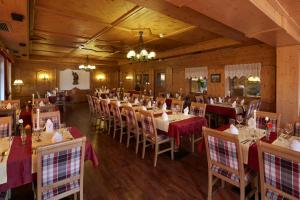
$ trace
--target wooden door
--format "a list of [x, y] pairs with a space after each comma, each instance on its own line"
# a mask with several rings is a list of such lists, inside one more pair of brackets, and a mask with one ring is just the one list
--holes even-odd
[[161, 71], [155, 71], [155, 80], [154, 78], [155, 82], [155, 97], [159, 96], [160, 93], [164, 93], [166, 90], [166, 74], [164, 70], [159, 70]]

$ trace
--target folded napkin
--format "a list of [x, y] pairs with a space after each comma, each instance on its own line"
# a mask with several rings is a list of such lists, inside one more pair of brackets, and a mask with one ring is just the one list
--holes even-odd
[[300, 142], [299, 141], [294, 139], [295, 140], [292, 140], [290, 144], [290, 148], [295, 151], [300, 152]]
[[165, 102], [162, 106], [162, 110], [165, 111], [167, 110], [167, 106]]
[[232, 107], [235, 108], [237, 103], [236, 102], [235, 100], [232, 104]]
[[48, 91], [47, 90], [47, 95], [48, 97], [53, 95]]
[[240, 103], [243, 107], [245, 100], [243, 98]]
[[219, 104], [220, 103], [222, 103], [222, 98], [220, 96], [218, 99]]
[[12, 109], [12, 107], [11, 103], [8, 103], [6, 107], [8, 109]]
[[184, 115], [188, 115], [189, 113], [189, 108], [187, 106], [184, 110]]
[[210, 104], [214, 104], [214, 102], [213, 98], [210, 98]]
[[114, 96], [113, 99], [117, 100], [119, 98], [116, 96]]
[[110, 90], [108, 89], [107, 88], [106, 93], [109, 93]]
[[108, 97], [106, 100], [108, 104], [110, 103], [110, 99]]
[[249, 117], [248, 123], [247, 121], [248, 125], [249, 128], [254, 128], [255, 130], [256, 126], [256, 122], [254, 118], [252, 116], [250, 119]]
[[124, 101], [128, 101], [128, 97], [126, 95], [124, 98]]
[[230, 126], [230, 133], [236, 135], [240, 134], [239, 133], [238, 129], [232, 124]]
[[135, 104], [139, 104], [139, 102], [138, 98], [135, 98], [134, 103]]
[[163, 112], [162, 117], [163, 121], [168, 121], [169, 117], [168, 119], [168, 116], [166, 112]]
[[129, 102], [128, 101], [127, 106], [132, 107], [132, 104]]
[[147, 107], [149, 108], [152, 107], [151, 102], [152, 101], [148, 101]]
[[53, 144], [54, 143], [55, 143], [63, 141], [63, 137], [62, 134], [58, 133], [60, 132], [55, 132], [51, 140]]
[[168, 92], [166, 95], [166, 98], [170, 98], [170, 94]]
[[117, 106], [120, 107], [121, 106], [121, 102], [120, 101], [116, 101]]
[[45, 125], [46, 129], [46, 132], [53, 132], [54, 130], [53, 126], [54, 128], [52, 121], [49, 119], [48, 118]]
[[145, 106], [141, 106], [141, 110], [147, 111], [147, 108]]
[[179, 96], [178, 92], [177, 94], [176, 92], [175, 97], [178, 98]]
[[40, 101], [39, 106], [41, 107], [45, 105], [43, 101]]

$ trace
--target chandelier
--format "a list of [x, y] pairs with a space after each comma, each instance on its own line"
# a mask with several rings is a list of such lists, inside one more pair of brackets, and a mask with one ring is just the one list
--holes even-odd
[[88, 57], [87, 55], [86, 62], [87, 63], [79, 65], [79, 69], [81, 70], [90, 71], [96, 69], [95, 65], [90, 65], [89, 62]]
[[138, 52], [135, 52], [135, 50], [131, 50], [127, 53], [127, 57], [129, 60], [138, 61], [146, 61], [154, 59], [156, 57], [156, 53], [153, 51], [148, 52], [144, 47], [143, 37], [143, 33], [141, 30], [139, 33], [139, 45]]

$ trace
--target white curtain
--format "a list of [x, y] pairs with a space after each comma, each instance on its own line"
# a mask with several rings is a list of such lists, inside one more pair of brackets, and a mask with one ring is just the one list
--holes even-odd
[[205, 77], [208, 78], [208, 68], [206, 67], [195, 67], [193, 68], [185, 68], [185, 77], [186, 79], [195, 78]]
[[232, 78], [236, 77], [239, 78], [243, 76], [247, 77], [251, 76], [255, 76], [260, 77], [261, 65], [261, 63], [251, 63], [249, 64], [241, 64], [229, 65], [225, 65], [225, 78]]

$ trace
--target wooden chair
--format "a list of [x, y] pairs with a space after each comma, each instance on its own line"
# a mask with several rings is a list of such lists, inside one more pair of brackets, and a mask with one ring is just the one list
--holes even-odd
[[[192, 102], [190, 108], [190, 113], [196, 116], [202, 117], [205, 118], [206, 108], [206, 104], [194, 102]], [[195, 144], [196, 143], [202, 139], [204, 138], [200, 135], [199, 137], [195, 139], [195, 134], [193, 134], [191, 135], [192, 139], [191, 137], [192, 143], [192, 152], [194, 152], [194, 148]]]
[[11, 136], [12, 134], [12, 119], [9, 115], [8, 117], [0, 117], [0, 138], [5, 137]]
[[300, 178], [300, 170], [299, 172], [300, 164], [300, 153], [289, 149], [266, 143], [259, 141], [258, 145], [259, 163], [260, 173], [261, 199], [279, 199], [300, 200], [300, 186], [299, 182]]
[[184, 101], [176, 99], [172, 99], [171, 108], [171, 109], [179, 107], [179, 110], [177, 111], [182, 112], [183, 108]]
[[33, 105], [39, 105], [40, 102], [44, 102], [42, 103], [47, 104], [49, 103], [49, 99], [47, 98], [35, 98], [33, 103], [35, 104]]
[[130, 139], [134, 137], [135, 137], [136, 141], [136, 146], [135, 151], [137, 155], [138, 151], [139, 144], [143, 142], [140, 138], [142, 136], [142, 132], [140, 128], [139, 127], [138, 122], [135, 111], [132, 107], [126, 106], [124, 106], [123, 109], [124, 113], [126, 117], [127, 129], [127, 148], [129, 147]]
[[270, 122], [273, 124], [271, 131], [272, 132], [277, 132], [280, 126], [281, 114], [279, 113], [274, 113], [261, 111], [257, 111], [256, 114], [256, 127], [259, 128], [264, 129], [266, 128], [266, 124], [265, 117], [269, 117]]
[[[224, 185], [224, 181], [229, 183], [235, 186], [240, 188], [240, 200], [249, 199], [247, 198], [255, 195], [255, 200], [258, 200], [258, 179], [256, 173], [246, 167], [244, 167], [241, 149], [239, 145], [240, 144], [237, 136], [232, 134], [223, 132], [208, 128], [204, 127], [203, 129], [206, 146], [207, 157], [208, 165], [208, 200], [212, 200], [212, 190], [213, 186], [219, 179], [222, 181], [222, 185]], [[246, 197], [245, 193], [245, 187], [254, 181], [255, 186]]]
[[[59, 111], [56, 111], [52, 112], [48, 112], [40, 113], [40, 121], [39, 125], [42, 130], [44, 128], [47, 121], [49, 119], [51, 120], [53, 124], [53, 128], [55, 129], [59, 129], [61, 126], [60, 117], [60, 113]], [[32, 118], [33, 128], [36, 128], [37, 126], [37, 115], [36, 113], [32, 113]]]
[[89, 117], [91, 121], [94, 116], [94, 110], [95, 112], [93, 101], [91, 95], [86, 95], [87, 97], [89, 108]]
[[110, 132], [112, 124], [114, 118], [111, 114], [109, 106], [107, 100], [103, 100], [105, 99], [101, 100], [100, 101], [100, 102], [103, 114], [103, 121], [105, 122], [106, 128], [107, 130], [108, 128], [108, 134], [110, 134]]
[[[146, 146], [150, 146], [155, 145], [154, 166], [155, 167], [156, 167], [158, 155], [165, 152], [170, 151], [171, 151], [171, 158], [173, 161], [174, 157], [174, 139], [163, 134], [157, 134], [157, 132], [154, 120], [153, 114], [152, 112], [140, 110], [142, 128], [143, 136], [143, 148], [142, 157], [144, 160]], [[162, 150], [159, 149], [159, 146], [165, 143], [170, 143], [170, 148], [166, 148]], [[149, 144], [148, 145], [145, 143], [149, 142]]]
[[21, 106], [20, 104], [20, 100], [2, 100], [4, 101], [0, 101], [0, 104], [4, 105], [6, 107], [7, 104], [10, 103], [14, 109], [15, 107], [16, 110], [20, 110]]
[[78, 198], [76, 197], [78, 192], [81, 200], [83, 200], [83, 186], [84, 182], [83, 178], [84, 172], [84, 167], [85, 147], [86, 137], [75, 139], [70, 141], [62, 142], [51, 145], [43, 146], [37, 148], [37, 200], [52, 199], [61, 199], [68, 196], [74, 194], [74, 199]]
[[112, 102], [111, 105], [111, 110], [113, 114], [114, 124], [114, 130], [113, 137], [114, 139], [116, 135], [116, 131], [119, 130], [120, 130], [120, 143], [122, 143], [122, 139], [124, 134], [126, 134], [126, 132], [124, 132], [124, 128], [126, 128], [126, 121], [122, 119], [121, 113], [119, 107], [116, 102]]
[[101, 128], [101, 122], [102, 122], [104, 117], [103, 114], [101, 106], [100, 101], [98, 98], [93, 96], [92, 99], [94, 107], [94, 114], [93, 119], [95, 120], [96, 130], [98, 126], [98, 128]]
[[161, 108], [164, 103], [166, 102], [166, 98], [162, 97], [157, 97], [156, 99], [156, 103], [157, 107]]
[[32, 110], [33, 113], [36, 113], [36, 110], [39, 109], [41, 113], [44, 112], [53, 112], [58, 110], [58, 107], [56, 105], [52, 104], [48, 104], [48, 105], [36, 107], [35, 106]]

